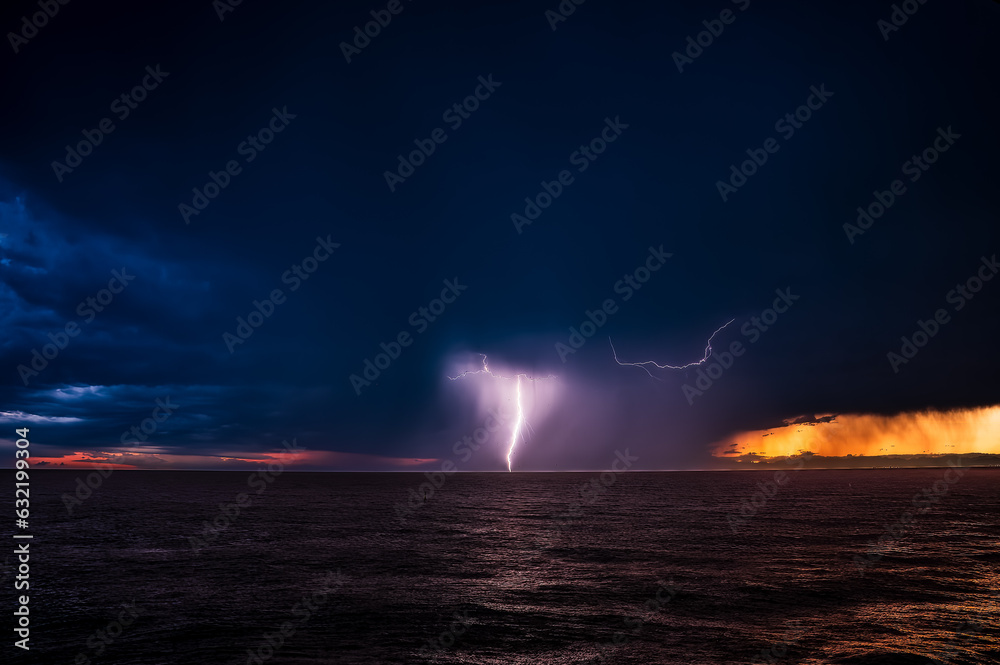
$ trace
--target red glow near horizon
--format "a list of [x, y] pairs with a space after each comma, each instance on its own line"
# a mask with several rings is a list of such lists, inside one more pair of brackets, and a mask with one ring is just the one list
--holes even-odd
[[310, 470], [371, 470], [416, 467], [440, 461], [436, 458], [399, 458], [321, 450], [303, 450], [292, 453], [286, 452], [268, 454], [252, 457], [248, 453], [223, 456], [120, 452], [115, 451], [75, 452], [56, 457], [31, 457], [31, 465], [44, 468], [81, 469], [106, 468], [130, 470], [250, 470], [280, 463], [285, 469]]

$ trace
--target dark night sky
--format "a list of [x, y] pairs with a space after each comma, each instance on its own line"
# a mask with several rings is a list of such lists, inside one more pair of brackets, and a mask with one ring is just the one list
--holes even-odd
[[[348, 64], [338, 45], [386, 3], [242, 3], [220, 21], [210, 1], [173, 3], [68, 3], [15, 54], [7, 39], [0, 54], [6, 97], [0, 178], [0, 311], [3, 326], [1, 406], [5, 428], [32, 424], [36, 450], [53, 457], [81, 452], [115, 460], [121, 432], [149, 415], [160, 396], [179, 405], [130, 464], [185, 466], [170, 456], [205, 455], [202, 467], [226, 466], [218, 457], [257, 458], [294, 436], [305, 448], [399, 458], [449, 458], [453, 441], [481, 425], [481, 377], [449, 383], [455, 354], [486, 353], [498, 369], [558, 377], [558, 396], [533, 418], [534, 437], [519, 449], [518, 469], [602, 468], [626, 445], [650, 468], [708, 467], [708, 444], [740, 430], [769, 427], [801, 414], [882, 413], [998, 404], [1000, 282], [990, 283], [957, 313], [945, 296], [1000, 250], [996, 219], [998, 89], [990, 67], [1000, 60], [1000, 5], [986, 1], [927, 2], [885, 41], [876, 23], [892, 14], [891, 3], [637, 3], [585, 2], [553, 32], [545, 15], [552, 2], [411, 2]], [[735, 316], [736, 322], [716, 337], [716, 350], [748, 337], [739, 331], [786, 287], [801, 298], [691, 407], [680, 390], [695, 371], [645, 372], [613, 363], [608, 335], [623, 358], [682, 364], [699, 359], [711, 332]], [[951, 320], [897, 375], [885, 357], [940, 307], [952, 312]], [[221, 337], [276, 287], [287, 300], [232, 354]], [[563, 363], [554, 347], [609, 297], [620, 306], [594, 337]], [[852, 245], [842, 227], [899, 177], [907, 191]], [[376, 382], [356, 393], [348, 379], [403, 330], [414, 339]], [[440, 126], [448, 138], [392, 193], [382, 174]], [[243, 171], [187, 225], [177, 207], [235, 158]], [[724, 203], [715, 184], [771, 136], [781, 147]], [[510, 218], [565, 168], [574, 182], [520, 235]], [[728, 7], [736, 19], [680, 74], [671, 55]], [[81, 331], [26, 387], [16, 368], [73, 320]], [[60, 183], [51, 166], [107, 116], [116, 128]], [[613, 287], [661, 244], [672, 256], [627, 303]], [[76, 308], [124, 267], [136, 279], [89, 323]], [[318, 235], [341, 245], [294, 293], [281, 274], [313, 253]], [[468, 289], [421, 333], [408, 320], [455, 277]], [[582, 173], [571, 162], [571, 153], [600, 134], [607, 117], [629, 125]], [[913, 183], [902, 164], [934, 143], [940, 126], [962, 137]], [[237, 147], [285, 107], [295, 118], [248, 164]], [[774, 125], [822, 85], [833, 95], [788, 139]], [[456, 130], [441, 115], [489, 76], [500, 84]], [[169, 74], [122, 120], [110, 105], [158, 65]], [[37, 4], [20, 0], [5, 6], [0, 27], [14, 31]], [[463, 468], [501, 469], [500, 442]], [[392, 468], [374, 458], [352, 458], [331, 468]]]

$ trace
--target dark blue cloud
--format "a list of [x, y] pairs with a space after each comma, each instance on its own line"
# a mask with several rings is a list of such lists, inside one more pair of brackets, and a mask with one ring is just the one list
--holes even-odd
[[[586, 3], [552, 31], [543, 6], [527, 2], [411, 4], [347, 64], [339, 46], [374, 8], [366, 3], [241, 5], [221, 22], [209, 3], [181, 2], [153, 15], [142, 5], [116, 3], [100, 8], [70, 5], [12, 58], [6, 86], [18, 99], [0, 112], [11, 133], [4, 149], [0, 187], [1, 402], [4, 411], [34, 414], [52, 451], [107, 450], [166, 394], [183, 405], [155, 436], [165, 451], [212, 455], [273, 450], [283, 437], [299, 435], [313, 449], [396, 456], [447, 456], [454, 441], [479, 426], [478, 394], [443, 379], [455, 354], [483, 353], [515, 373], [556, 374], [566, 387], [522, 453], [527, 467], [599, 466], [622, 440], [643, 451], [652, 467], [701, 466], [710, 441], [803, 413], [876, 412], [997, 403], [996, 288], [991, 283], [897, 376], [885, 356], [998, 249], [994, 198], [997, 95], [972, 65], [997, 60], [995, 5], [923, 6], [920, 14], [886, 42], [875, 25], [886, 9], [858, 2], [818, 7], [753, 3], [679, 74], [673, 55], [723, 7]], [[681, 388], [698, 380], [696, 369], [650, 376], [613, 362], [608, 335], [624, 357], [680, 364], [699, 358], [710, 332], [735, 316], [715, 348], [743, 341], [748, 351], [690, 406]], [[939, 126], [962, 135], [853, 245], [842, 227], [901, 175], [901, 166], [935, 140]], [[51, 166], [107, 116], [116, 127], [60, 182]], [[781, 145], [724, 203], [716, 186], [771, 136]], [[383, 175], [438, 128], [448, 137], [392, 192]], [[787, 287], [802, 298], [754, 343], [741, 330]], [[520, 234], [511, 219], [566, 168], [575, 178]], [[617, 307], [592, 338], [563, 362], [556, 348], [610, 297]], [[25, 387], [18, 370], [73, 321], [81, 331]], [[277, 288], [285, 299], [232, 353], [223, 339]], [[178, 210], [232, 161], [241, 169], [189, 224]], [[673, 255], [627, 301], [616, 285], [660, 246]], [[88, 323], [77, 309], [124, 268], [136, 278]], [[775, 123], [807, 101], [814, 85], [834, 93], [792, 136], [783, 136]], [[157, 66], [169, 74], [123, 119], [111, 104]], [[402, 333], [412, 341], [358, 394], [350, 381]], [[312, 255], [320, 237], [341, 245], [294, 289], [284, 275]], [[579, 151], [617, 117], [629, 126], [580, 172]], [[446, 114], [488, 76], [500, 84], [455, 128]], [[285, 108], [295, 118], [249, 161], [244, 145]], [[447, 279], [469, 287], [430, 320]], [[5, 9], [12, 26], [30, 6]]]

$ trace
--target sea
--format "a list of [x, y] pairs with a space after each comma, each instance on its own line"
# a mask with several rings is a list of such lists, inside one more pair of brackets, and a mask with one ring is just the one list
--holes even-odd
[[[1000, 468], [561, 473], [356, 473], [127, 471], [32, 470], [28, 529], [6, 528], [9, 547], [0, 556], [5, 629], [2, 662], [88, 665], [397, 664], [567, 665], [583, 663], [717, 665], [730, 663], [983, 665], [1000, 663]], [[31, 534], [28, 589], [14, 590], [19, 568], [11, 533]], [[29, 595], [29, 650], [14, 646], [18, 618], [11, 615], [19, 595]], [[3, 471], [5, 502], [13, 514], [13, 471]]]

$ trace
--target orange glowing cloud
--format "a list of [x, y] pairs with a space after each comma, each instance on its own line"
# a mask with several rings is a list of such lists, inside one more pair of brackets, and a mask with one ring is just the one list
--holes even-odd
[[804, 418], [787, 419], [784, 427], [738, 433], [716, 444], [712, 455], [723, 457], [753, 453], [766, 457], [782, 457], [806, 452], [829, 457], [852, 455], [856, 456], [987, 453], [1000, 455], [1000, 406], [946, 411], [925, 411], [901, 413], [889, 416], [858, 414], [843, 414], [835, 416], [816, 416], [811, 423]]

